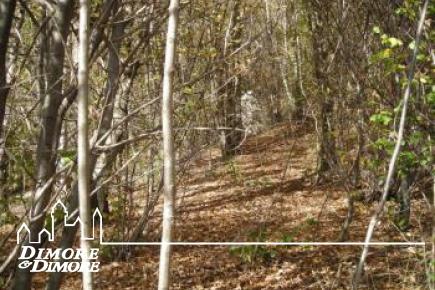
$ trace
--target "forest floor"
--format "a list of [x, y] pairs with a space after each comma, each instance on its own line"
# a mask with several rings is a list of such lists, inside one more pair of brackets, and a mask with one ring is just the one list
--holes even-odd
[[[248, 138], [241, 148], [242, 154], [227, 162], [220, 161], [218, 149], [212, 149], [203, 153], [186, 171], [178, 186], [177, 211], [174, 241], [337, 241], [342, 224], [347, 214], [346, 193], [339, 185], [313, 185], [313, 175], [315, 164], [315, 136], [303, 128], [280, 125], [257, 136]], [[175, 246], [173, 250], [171, 270], [173, 289], [349, 289], [349, 283], [361, 250], [361, 246], [279, 246], [263, 247]], [[384, 246], [371, 248], [368, 258], [363, 289], [425, 289], [425, 278], [424, 247], [400, 247]], [[159, 248], [155, 246], [134, 247], [134, 254], [124, 261], [103, 259], [100, 271], [96, 276], [97, 289], [156, 289], [157, 281]], [[407, 234], [400, 233], [390, 220], [387, 214], [377, 228], [374, 241], [413, 241], [420, 233], [422, 201], [416, 200], [413, 205], [412, 228]], [[354, 220], [351, 225], [349, 241], [363, 241], [372, 208], [357, 202]], [[81, 279], [79, 275], [70, 275], [65, 281], [63, 289], [80, 289]], [[158, 241], [159, 232], [155, 229], [146, 240]]]

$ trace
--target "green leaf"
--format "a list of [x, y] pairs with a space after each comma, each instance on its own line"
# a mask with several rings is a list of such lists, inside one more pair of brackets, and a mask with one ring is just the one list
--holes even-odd
[[416, 59], [419, 61], [424, 61], [426, 59], [426, 55], [421, 53], [417, 55]]
[[412, 50], [416, 49], [415, 48], [415, 41], [411, 41], [413, 42], [409, 43], [408, 48]]
[[377, 139], [374, 144], [376, 148], [381, 150], [385, 150], [388, 152], [392, 152], [394, 145], [393, 141], [388, 139], [384, 137]]
[[374, 34], [380, 34], [381, 32], [380, 27], [378, 26], [374, 26], [372, 30]]
[[282, 242], [288, 243], [289, 242], [293, 242], [294, 238], [293, 235], [289, 234], [283, 234], [282, 239], [281, 238]]
[[383, 37], [386, 35], [384, 34], [382, 38], [382, 44], [389, 46], [391, 48], [393, 48], [398, 47], [403, 45], [403, 43], [400, 39], [393, 37]]
[[187, 86], [183, 88], [183, 94], [187, 95], [191, 95], [194, 94], [194, 91], [192, 87]]
[[59, 152], [60, 158], [62, 164], [67, 165], [73, 162], [76, 156], [76, 151], [74, 150], [63, 150]]
[[370, 57], [370, 61], [372, 62], [376, 62], [387, 59], [391, 58], [392, 54], [392, 52], [391, 48], [386, 48], [376, 53]]
[[383, 111], [378, 114], [375, 114], [370, 117], [370, 121], [374, 123], [386, 126], [388, 126], [391, 122], [393, 120], [392, 115], [390, 112], [386, 111]]
[[400, 153], [400, 158], [401, 158], [404, 165], [406, 165], [410, 166], [418, 162], [418, 158], [417, 156], [414, 152], [408, 151], [404, 151]]
[[435, 105], [435, 92], [431, 92], [429, 93], [425, 96], [427, 100], [428, 103], [432, 105]]

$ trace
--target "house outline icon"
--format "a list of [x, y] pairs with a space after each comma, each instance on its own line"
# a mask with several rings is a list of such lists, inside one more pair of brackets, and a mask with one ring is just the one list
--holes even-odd
[[[99, 234], [100, 244], [102, 241], [103, 232], [102, 225], [102, 215], [99, 209], [97, 207], [92, 215], [92, 232], [90, 237], [86, 237], [84, 234], [83, 222], [78, 215], [74, 220], [69, 214], [67, 208], [61, 200], [59, 200], [51, 207], [50, 214], [50, 222], [51, 220], [50, 230], [43, 228], [38, 234], [38, 240], [34, 241], [30, 240], [31, 236], [31, 230], [25, 222], [18, 228], [17, 233], [17, 244], [19, 244], [27, 235], [29, 239], [28, 244], [40, 244], [43, 240], [44, 235], [47, 236], [49, 242], [53, 242], [55, 237], [55, 230], [56, 218], [55, 213], [58, 207], [63, 211], [63, 223], [64, 227], [74, 227], [78, 224], [80, 228], [81, 238], [83, 240], [94, 240], [96, 237], [95, 230], [96, 226], [99, 227]], [[96, 219], [98, 219], [98, 225], [96, 225]]]

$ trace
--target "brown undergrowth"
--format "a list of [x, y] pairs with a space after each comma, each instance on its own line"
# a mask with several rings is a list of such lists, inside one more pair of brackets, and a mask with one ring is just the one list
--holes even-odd
[[[191, 165], [183, 180], [179, 180], [174, 241], [337, 241], [340, 231], [340, 227], [346, 216], [346, 194], [340, 186], [331, 184], [314, 186], [312, 182], [315, 165], [315, 136], [304, 132], [306, 128], [281, 125], [258, 136], [248, 138], [241, 148], [241, 155], [225, 162], [221, 160], [217, 148], [206, 152]], [[172, 265], [172, 289], [349, 289], [351, 276], [361, 251], [360, 246], [293, 246], [240, 248], [212, 246], [177, 246], [173, 248]], [[384, 246], [371, 248], [362, 289], [424, 289], [425, 281], [424, 248]], [[123, 261], [102, 261], [101, 271], [95, 276], [97, 289], [156, 289], [159, 249], [155, 246], [134, 247], [134, 254]], [[398, 232], [386, 214], [376, 230], [375, 241], [394, 241], [419, 240], [423, 208], [422, 201], [416, 200], [413, 207], [411, 231], [405, 234]], [[373, 208], [358, 202], [355, 211], [355, 217], [350, 229], [349, 241], [363, 241], [368, 220]], [[72, 275], [67, 277], [62, 289], [80, 289], [80, 275]], [[150, 234], [149, 239], [158, 242], [159, 234], [157, 230]]]

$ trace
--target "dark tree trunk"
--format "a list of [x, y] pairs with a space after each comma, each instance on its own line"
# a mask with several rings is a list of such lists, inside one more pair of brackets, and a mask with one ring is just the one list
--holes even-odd
[[7, 75], [7, 52], [9, 41], [11, 28], [16, 4], [16, 0], [3, 0], [0, 6], [0, 199], [4, 196], [3, 188], [6, 178], [7, 157], [5, 151], [5, 144], [3, 128], [6, 110], [6, 102], [9, 91], [6, 75]]
[[[24, 243], [28, 244], [29, 240], [34, 241], [38, 241], [38, 235], [44, 225], [45, 214], [44, 211], [51, 197], [52, 183], [50, 180], [55, 174], [57, 154], [57, 149], [62, 121], [59, 117], [59, 109], [65, 96], [63, 93], [63, 81], [62, 83], [64, 65], [65, 51], [64, 43], [66, 43], [73, 12], [74, 0], [59, 1], [56, 7], [55, 17], [49, 22], [48, 45], [49, 45], [44, 61], [44, 67], [45, 73], [42, 77], [46, 78], [47, 88], [45, 95], [40, 95], [41, 103], [41, 128], [37, 148], [37, 157], [36, 170], [37, 182], [30, 214], [30, 228], [31, 234]], [[13, 289], [22, 290], [31, 288], [31, 282], [32, 276], [28, 269], [23, 269], [17, 268]], [[42, 245], [32, 244], [37, 248]]]
[[411, 185], [413, 181], [412, 173], [407, 173], [402, 176], [400, 186], [397, 192], [397, 196], [399, 204], [399, 208], [395, 216], [395, 222], [399, 229], [405, 231], [409, 229], [410, 221], [410, 211], [411, 207], [410, 190]]
[[[334, 111], [334, 102], [329, 91], [331, 87], [327, 82], [328, 78], [327, 73], [328, 43], [324, 36], [324, 27], [328, 24], [328, 20], [325, 16], [315, 13], [310, 16], [312, 39], [314, 74], [319, 87], [317, 99], [318, 97], [319, 111], [317, 121], [318, 147], [317, 166], [318, 181], [320, 181], [336, 162], [335, 149], [335, 140], [333, 134], [332, 120]], [[315, 1], [312, 1], [312, 11], [321, 11], [321, 9]]]
[[[105, 94], [104, 104], [104, 108], [99, 126], [96, 130], [91, 145], [94, 141], [102, 139], [110, 129], [112, 125], [117, 95], [119, 86], [120, 70], [118, 52], [120, 48], [122, 37], [126, 23], [122, 22], [116, 22], [113, 27], [111, 39], [113, 40], [109, 46], [108, 65], [108, 78], [106, 82], [104, 94]], [[113, 163], [118, 154], [124, 149], [121, 145], [118, 148], [100, 156], [97, 152], [91, 150], [89, 166], [91, 174], [90, 178], [94, 176], [90, 183], [91, 193], [96, 186], [96, 182], [104, 176], [107, 170]], [[74, 242], [78, 227], [64, 227], [60, 243], [58, 248], [65, 249], [71, 247]], [[68, 212], [74, 212], [78, 207], [78, 189], [77, 180], [72, 184], [71, 194], [68, 200]], [[64, 274], [61, 272], [51, 274], [47, 283], [46, 290], [59, 290]], [[91, 196], [91, 209], [95, 208], [99, 206], [104, 208], [106, 205], [108, 210], [108, 206], [107, 197], [99, 191]], [[111, 139], [107, 137], [100, 143], [105, 144], [108, 139], [115, 143], [120, 141], [119, 138], [122, 137], [122, 133], [116, 132], [111, 134], [119, 133]], [[118, 11], [120, 6], [115, 3], [111, 8], [111, 15], [115, 15]]]
[[[241, 94], [240, 79], [238, 75], [232, 76], [235, 69], [235, 63], [227, 63], [225, 70], [226, 79], [231, 77], [233, 78], [226, 87], [224, 104], [223, 105], [224, 123], [225, 127], [231, 128], [231, 130], [225, 132], [223, 143], [223, 157], [226, 158], [234, 155], [238, 152], [237, 148], [242, 140], [242, 132], [235, 129], [238, 128], [242, 128], [241, 111]], [[227, 32], [226, 41], [228, 41], [228, 45], [224, 50], [224, 55], [230, 54], [239, 47], [242, 34], [242, 27], [240, 24], [240, 0], [235, 0], [233, 4], [232, 15], [230, 21], [230, 25]]]
[[9, 88], [7, 82], [6, 76], [7, 74], [6, 57], [12, 23], [13, 18], [16, 4], [16, 0], [4, 0], [0, 6], [0, 136], [4, 135], [3, 134], [3, 125], [5, 114], [5, 109], [7, 96], [9, 92]]

